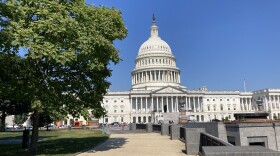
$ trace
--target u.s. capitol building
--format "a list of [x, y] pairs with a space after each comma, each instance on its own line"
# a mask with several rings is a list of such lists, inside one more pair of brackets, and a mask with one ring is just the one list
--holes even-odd
[[176, 65], [176, 60], [169, 45], [158, 36], [158, 29], [154, 16], [153, 18], [150, 36], [140, 47], [135, 62], [135, 69], [131, 71], [132, 81], [132, 86], [130, 91], [123, 91], [119, 92], [109, 91], [105, 96], [102, 105], [107, 110], [107, 115], [104, 119], [105, 123], [120, 122], [137, 123], [158, 122], [162, 121], [166, 122], [171, 121], [178, 122], [179, 117], [183, 116], [189, 119], [198, 122], [210, 121], [214, 119], [222, 120], [226, 118], [230, 120], [234, 120], [233, 113], [247, 113], [264, 112], [268, 113], [271, 120], [274, 117], [280, 118], [280, 89], [265, 89], [251, 92], [231, 91], [209, 91], [205, 86], [197, 90], [189, 90], [180, 84], [180, 70]]

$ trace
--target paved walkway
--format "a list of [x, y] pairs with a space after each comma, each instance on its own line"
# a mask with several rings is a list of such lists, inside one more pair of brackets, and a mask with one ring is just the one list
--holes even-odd
[[108, 140], [102, 144], [101, 144], [95, 148], [83, 153], [82, 153], [77, 156], [122, 156], [126, 155], [133, 156], [187, 156], [183, 151], [185, 147], [184, 143], [178, 140], [170, 140], [170, 136], [163, 136], [158, 133], [122, 133], [123, 134], [113, 132]]

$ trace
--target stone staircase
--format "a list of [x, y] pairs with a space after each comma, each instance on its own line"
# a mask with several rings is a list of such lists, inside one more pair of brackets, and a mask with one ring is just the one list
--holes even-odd
[[179, 117], [179, 112], [175, 112], [173, 113], [162, 113], [163, 117], [164, 123], [169, 123], [169, 121], [173, 121], [174, 123], [178, 123]]

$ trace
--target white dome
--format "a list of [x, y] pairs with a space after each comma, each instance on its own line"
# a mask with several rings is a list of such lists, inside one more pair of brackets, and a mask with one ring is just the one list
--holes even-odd
[[164, 41], [159, 37], [157, 36], [153, 36], [151, 37], [140, 46], [138, 54], [139, 55], [146, 53], [155, 52], [162, 52], [171, 54], [172, 53], [171, 50], [170, 46]]
[[172, 53], [169, 45], [158, 36], [158, 28], [155, 22], [155, 18], [153, 15], [153, 22], [150, 30], [151, 32], [149, 39], [142, 44], [139, 49], [138, 54], [135, 61], [135, 67], [132, 73], [132, 90], [153, 90], [161, 88], [167, 86], [181, 87], [180, 82], [180, 69], [176, 67], [176, 62], [175, 58]]

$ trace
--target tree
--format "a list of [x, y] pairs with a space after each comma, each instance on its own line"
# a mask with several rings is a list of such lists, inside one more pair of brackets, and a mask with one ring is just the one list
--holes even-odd
[[[43, 112], [40, 112], [39, 119], [39, 127], [43, 127], [46, 126], [47, 128], [47, 132], [48, 130], [48, 125], [52, 123], [54, 121], [53, 118], [49, 115], [50, 114], [45, 111], [41, 111]], [[34, 114], [33, 114], [30, 119], [32, 120], [30, 121], [34, 121]]]
[[273, 116], [274, 121], [275, 120], [277, 120], [278, 119], [275, 113]]
[[107, 114], [106, 110], [102, 107], [100, 108], [95, 108], [92, 112], [92, 113], [94, 117], [99, 119], [100, 118]]
[[0, 104], [1, 130], [4, 131], [5, 129], [5, 119], [7, 115], [12, 115], [26, 113], [30, 110], [30, 103], [27, 98], [24, 98], [24, 94], [25, 85], [23, 75], [23, 73], [25, 65], [25, 60], [19, 57], [14, 54], [8, 54], [0, 53], [0, 74], [1, 72], [0, 79]]
[[22, 125], [28, 118], [28, 114], [24, 113], [23, 114], [19, 114], [14, 116], [13, 123], [17, 125]]
[[114, 46], [113, 41], [117, 39], [122, 39], [126, 37], [127, 31], [125, 27], [121, 16], [121, 12], [113, 8], [99, 7], [86, 5], [84, 0], [27, 0], [6, 0], [0, 4], [0, 25], [2, 28], [0, 32], [6, 36], [11, 42], [2, 41], [4, 49], [2, 52], [11, 53], [19, 47], [23, 47], [27, 52], [25, 56], [28, 63], [26, 74], [28, 78], [27, 86], [25, 90], [26, 96], [30, 99], [34, 117], [31, 143], [29, 151], [35, 153], [37, 149], [39, 117], [42, 110], [46, 110], [50, 112], [54, 111], [64, 115], [71, 114], [79, 115], [82, 110], [89, 109], [100, 108], [100, 103], [110, 84], [106, 79], [111, 75], [111, 71], [108, 66], [111, 63], [117, 64], [120, 60], [118, 50]]

